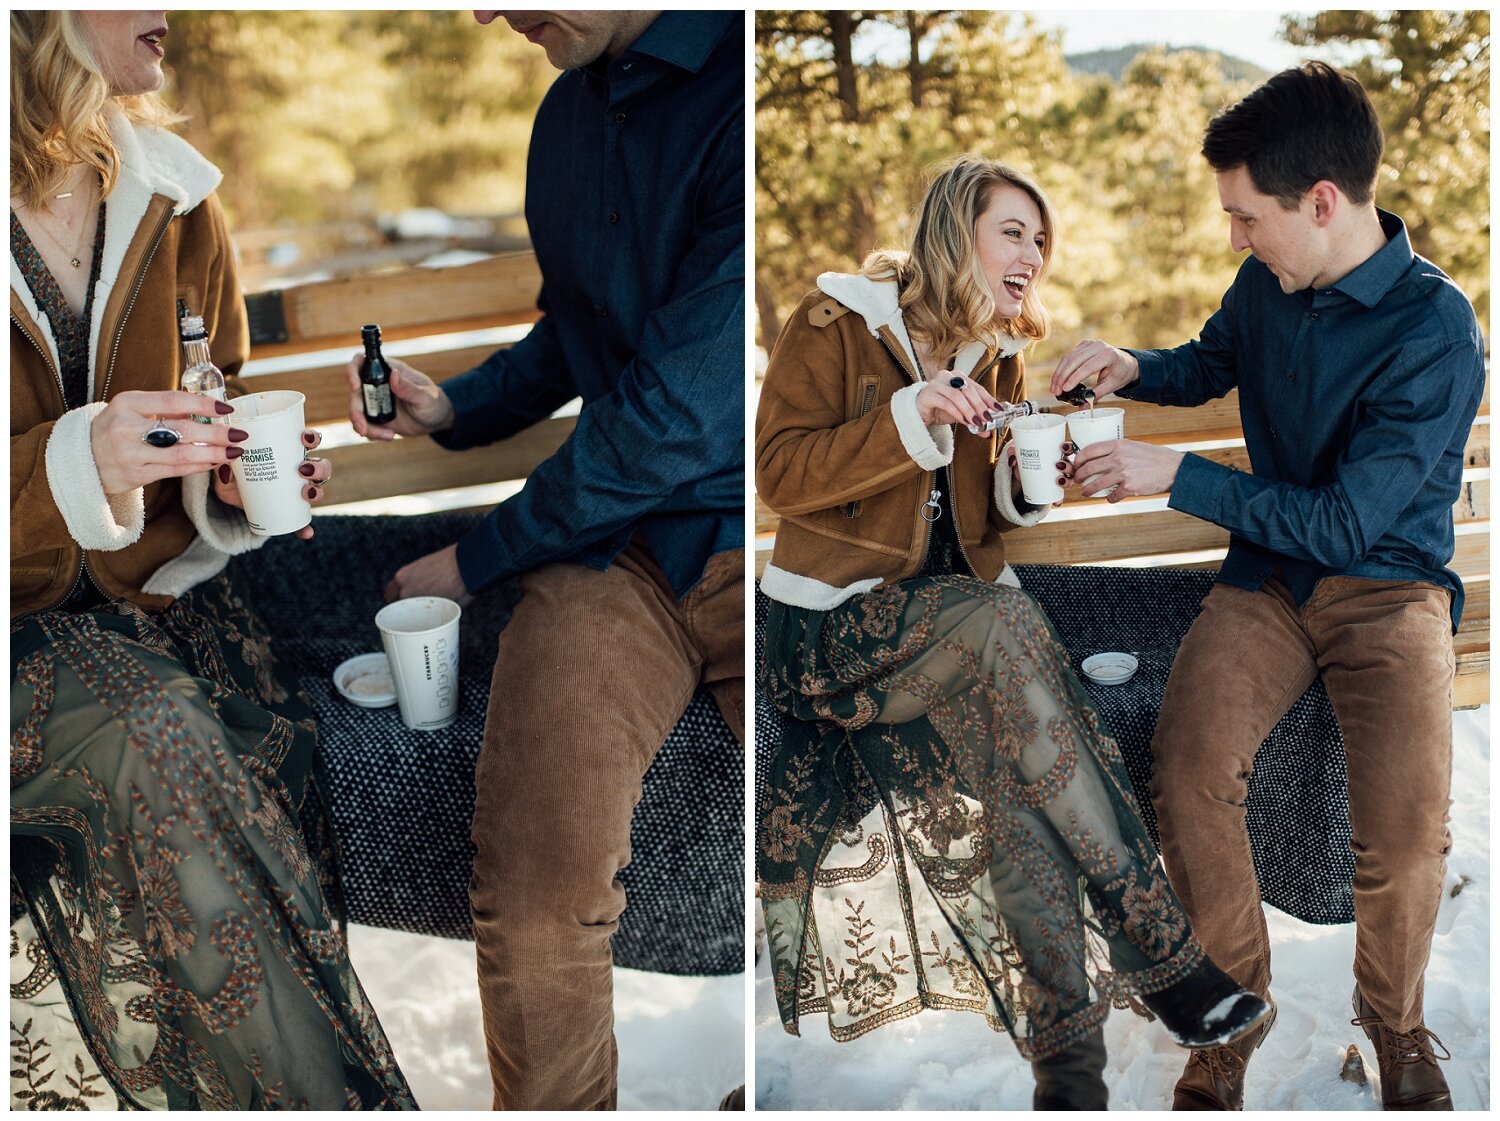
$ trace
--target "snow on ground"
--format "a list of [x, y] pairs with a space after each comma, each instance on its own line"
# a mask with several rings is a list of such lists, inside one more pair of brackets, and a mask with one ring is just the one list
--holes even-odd
[[[777, 1017], [767, 961], [764, 954], [755, 974], [755, 1097], [761, 1109], [1030, 1109], [1032, 1084], [1029, 1070], [1007, 1037], [991, 1032], [976, 1015], [930, 1011], [880, 1028], [850, 1043], [832, 1042], [824, 1019], [810, 1017], [802, 1023], [803, 1038], [786, 1036]], [[1426, 1023], [1454, 1055], [1443, 1067], [1459, 1110], [1489, 1108], [1490, 999], [1489, 940], [1489, 708], [1455, 713], [1455, 757], [1448, 890], [1468, 879], [1459, 895], [1444, 894], [1426, 984]], [[1273, 992], [1279, 1007], [1278, 1023], [1250, 1064], [1245, 1104], [1250, 1109], [1327, 1110], [1379, 1110], [1376, 1082], [1362, 1088], [1338, 1078], [1346, 1046], [1357, 1042], [1373, 1076], [1373, 1053], [1361, 1029], [1349, 1026], [1354, 926], [1313, 927], [1267, 907], [1273, 950]], [[1109, 1064], [1105, 1074], [1113, 1109], [1166, 1109], [1187, 1054], [1173, 1045], [1158, 1025], [1117, 1011], [1105, 1025]]]
[[[491, 1089], [483, 1039], [472, 943], [351, 925], [349, 935], [351, 959], [420, 1106], [428, 1110], [490, 1109]], [[745, 975], [704, 978], [675, 977], [616, 968], [614, 976], [621, 1109], [714, 1109], [726, 1092], [745, 1082]]]

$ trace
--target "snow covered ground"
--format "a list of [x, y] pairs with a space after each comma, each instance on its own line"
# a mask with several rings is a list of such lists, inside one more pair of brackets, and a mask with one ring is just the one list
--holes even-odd
[[[785, 1035], [778, 1020], [765, 957], [755, 972], [755, 1097], [761, 1109], [1030, 1109], [1031, 1073], [1007, 1037], [991, 1032], [976, 1015], [930, 1011], [886, 1026], [847, 1044], [833, 1043], [822, 1021], [807, 1019], [800, 1039]], [[1426, 1023], [1454, 1055], [1443, 1067], [1458, 1110], [1489, 1108], [1490, 1004], [1489, 707], [1455, 713], [1455, 756], [1448, 890], [1468, 880], [1457, 897], [1444, 892], [1426, 985]], [[1338, 1078], [1346, 1046], [1357, 1042], [1373, 1076], [1374, 1057], [1361, 1029], [1349, 1026], [1354, 927], [1313, 927], [1268, 907], [1279, 1021], [1250, 1065], [1246, 1096], [1247, 1109], [1328, 1110], [1379, 1110], [1376, 1082], [1362, 1088]], [[1112, 1109], [1165, 1109], [1186, 1057], [1157, 1025], [1116, 1011], [1106, 1025]]]
[[[351, 925], [349, 935], [351, 959], [420, 1106], [427, 1110], [490, 1109], [491, 1091], [483, 1039], [472, 943]], [[708, 978], [682, 978], [616, 968], [614, 976], [621, 1109], [715, 1109], [725, 1093], [745, 1082], [745, 975]]]

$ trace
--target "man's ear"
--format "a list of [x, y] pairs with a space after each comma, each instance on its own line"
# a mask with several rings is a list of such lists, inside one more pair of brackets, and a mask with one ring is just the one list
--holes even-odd
[[1337, 185], [1328, 180], [1320, 180], [1312, 186], [1304, 197], [1311, 205], [1311, 215], [1315, 224], [1322, 228], [1326, 228], [1347, 202], [1343, 193]]

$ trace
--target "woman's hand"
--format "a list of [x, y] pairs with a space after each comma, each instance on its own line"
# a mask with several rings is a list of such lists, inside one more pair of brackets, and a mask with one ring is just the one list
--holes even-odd
[[915, 399], [921, 421], [927, 426], [942, 423], [963, 425], [977, 432], [995, 415], [998, 402], [984, 387], [966, 376], [955, 374], [951, 371], [942, 371], [924, 384]]
[[[1022, 490], [1019, 467], [1014, 441], [1007, 441], [1003, 453], [1007, 458], [1013, 489], [1013, 500], [1019, 498], [1018, 506], [1025, 501]], [[1065, 487], [1071, 483], [1073, 472], [1072, 464], [1065, 460], [1060, 460], [1055, 465], [1058, 472], [1057, 485]], [[1066, 456], [1074, 451], [1072, 443], [1063, 443], [1061, 452]], [[1058, 508], [1064, 504], [1063, 498], [1051, 503]]]
[[446, 394], [431, 378], [399, 359], [387, 359], [391, 369], [389, 385], [397, 404], [395, 420], [387, 425], [371, 425], [365, 418], [360, 370], [364, 357], [362, 350], [354, 355], [346, 367], [346, 378], [350, 388], [349, 410], [351, 423], [358, 434], [372, 440], [392, 440], [396, 435], [409, 436], [425, 435], [451, 427], [454, 419], [454, 409]]
[[[232, 405], [184, 391], [125, 391], [117, 394], [92, 420], [90, 428], [91, 449], [105, 495], [115, 497], [166, 478], [186, 476], [211, 469], [243, 454], [241, 444], [249, 434], [230, 425], [201, 423], [191, 418], [204, 415], [224, 416], [233, 413]], [[144, 435], [157, 426], [159, 420], [178, 433], [180, 440], [171, 447], [159, 448], [145, 442]]]
[[[299, 466], [299, 473], [308, 481], [304, 484], [302, 495], [310, 504], [317, 504], [324, 496], [324, 485], [332, 476], [332, 463], [322, 458], [308, 458]], [[243, 509], [243, 501], [239, 493], [232, 470], [228, 464], [222, 464], [215, 471], [212, 477], [213, 491], [221, 502], [234, 508]], [[319, 446], [322, 436], [317, 430], [304, 430], [301, 436], [303, 445], [309, 451]], [[305, 540], [314, 537], [314, 528], [310, 525], [296, 531], [296, 536]]]
[[1094, 393], [1097, 399], [1135, 383], [1139, 377], [1139, 364], [1134, 356], [1100, 340], [1090, 339], [1078, 343], [1058, 362], [1048, 388], [1054, 396], [1060, 398], [1069, 390], [1083, 383], [1089, 375], [1099, 373]]

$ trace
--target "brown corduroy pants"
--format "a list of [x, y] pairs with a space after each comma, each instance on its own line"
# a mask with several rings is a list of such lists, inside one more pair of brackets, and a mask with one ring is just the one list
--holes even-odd
[[630, 824], [645, 772], [700, 684], [709, 689], [738, 739], [744, 743], [744, 550], [712, 556], [701, 580], [680, 602], [647, 551], [634, 541], [604, 573], [574, 563], [548, 566], [522, 577], [522, 599], [501, 635], [476, 780], [477, 796], [472, 835], [477, 851], [470, 890], [486, 1041], [497, 1109], [613, 1109], [616, 1101], [616, 1051], [612, 1028], [611, 938], [627, 902], [616, 874], [630, 861]]
[[1239, 983], [1264, 996], [1271, 986], [1270, 949], [1246, 828], [1244, 804], [1256, 750], [1273, 726], [1317, 676], [1322, 677], [1345, 741], [1355, 872], [1352, 890], [1357, 923], [1354, 976], [1371, 1007], [1397, 1032], [1408, 1032], [1422, 1021], [1423, 978], [1433, 935], [1449, 845], [1453, 659], [1448, 592], [1430, 584], [1336, 577], [1323, 579], [1300, 610], [1284, 584], [1274, 578], [1256, 592], [1216, 584], [1174, 661], [1153, 743], [1155, 770], [1152, 788], [1167, 873], [1210, 957]]

